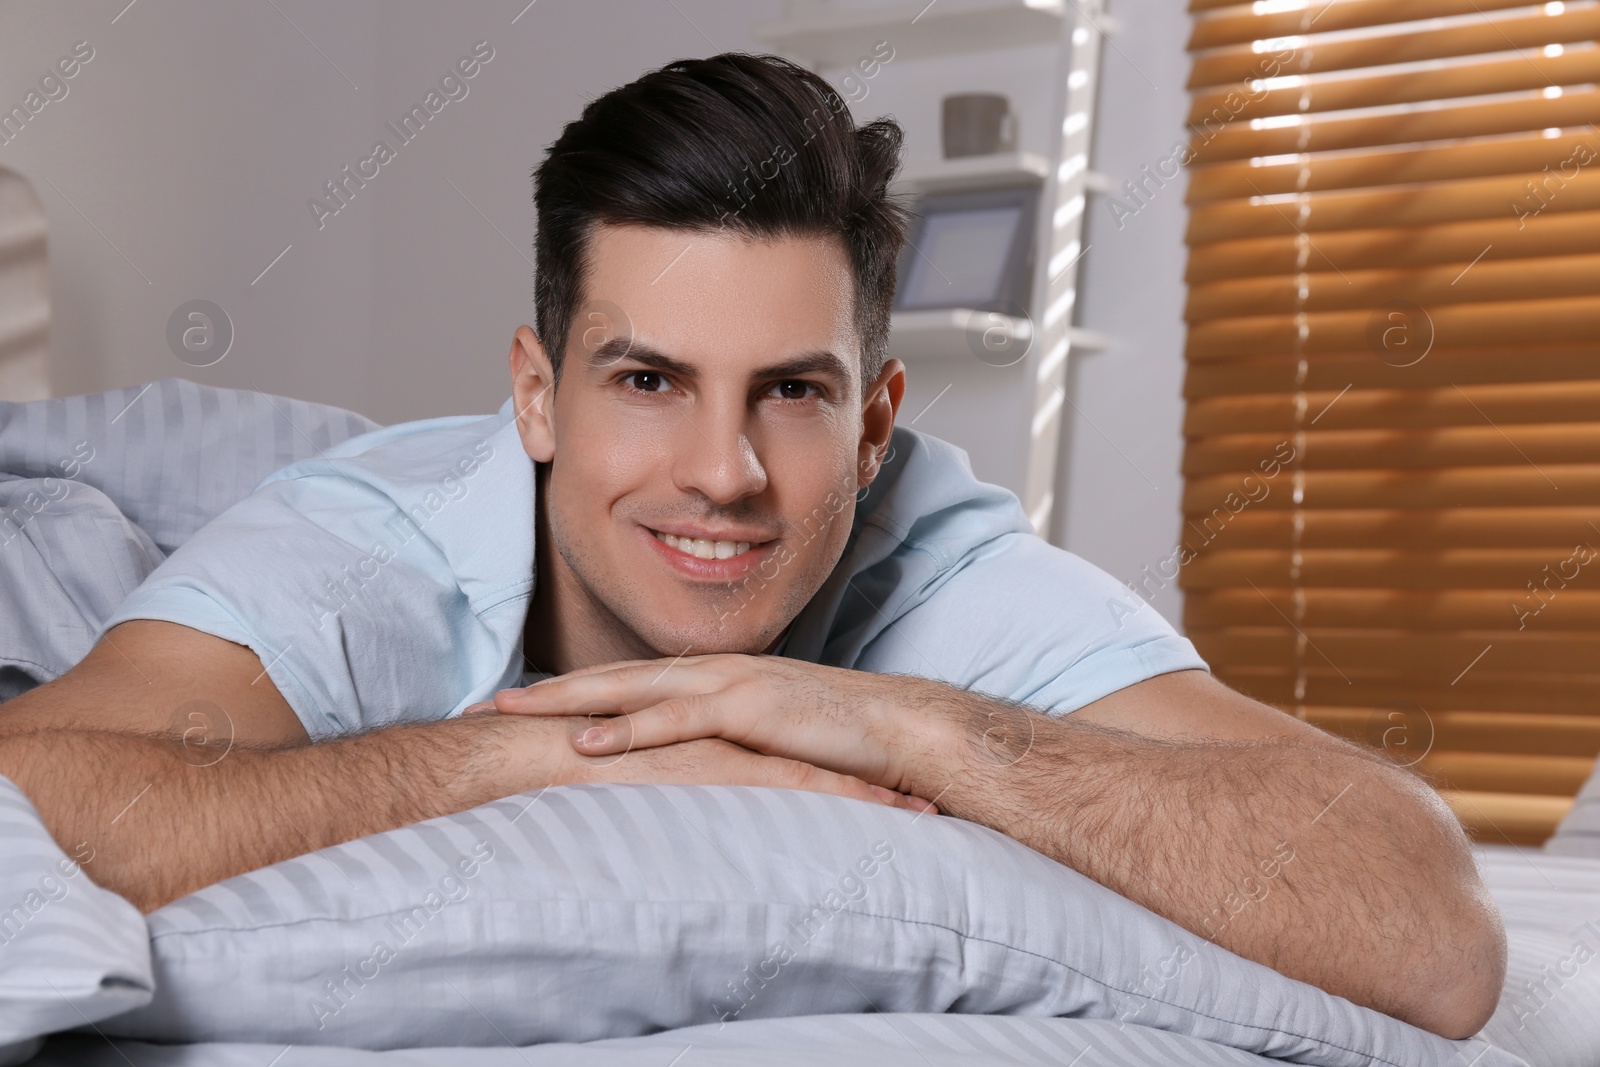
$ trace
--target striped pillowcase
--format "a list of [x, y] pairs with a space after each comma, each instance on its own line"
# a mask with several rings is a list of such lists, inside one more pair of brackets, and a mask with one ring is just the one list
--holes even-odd
[[0, 473], [19, 478], [73, 480], [100, 490], [167, 555], [225, 508], [249, 495], [267, 474], [379, 427], [377, 423], [346, 409], [247, 390], [226, 389], [169, 377], [124, 389], [26, 402], [0, 402]]
[[1574, 805], [1558, 826], [1552, 837], [1544, 843], [1544, 850], [1558, 855], [1600, 857], [1600, 763], [1577, 795]]
[[217, 1040], [377, 1049], [580, 1042], [754, 1019], [835, 1013], [936, 1012], [1092, 1018], [1156, 1029], [1295, 1062], [1342, 1067], [1460, 1063], [1504, 1067], [1520, 1062], [1477, 1041], [1452, 1042], [1292, 980], [1216, 946], [1009, 838], [974, 823], [808, 792], [747, 787], [596, 784], [547, 789], [324, 849], [205, 888], [149, 915], [157, 993], [150, 1004], [99, 1025], [107, 1035], [168, 1042]]
[[154, 987], [146, 921], [131, 903], [93, 883], [82, 865], [93, 863], [93, 850], [88, 844], [77, 847], [69, 858], [41, 823], [35, 807], [14, 783], [0, 776], [0, 1067], [24, 1063], [39, 1050], [43, 1034], [99, 1021], [150, 1001]]

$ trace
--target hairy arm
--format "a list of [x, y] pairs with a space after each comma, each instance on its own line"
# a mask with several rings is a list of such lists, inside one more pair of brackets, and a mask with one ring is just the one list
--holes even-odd
[[[1464, 832], [1446, 805], [1419, 777], [1378, 755], [1332, 737], [1230, 690], [1202, 672], [1182, 672], [1144, 682], [1059, 720], [944, 686], [951, 722], [962, 726], [941, 757], [922, 761], [909, 790], [937, 798], [945, 812], [989, 825], [1074, 868], [1196, 933], [1289, 976], [1451, 1038], [1471, 1036], [1488, 1020], [1501, 991], [1507, 958], [1503, 924], [1476, 872]], [[1205, 710], [1207, 736], [1192, 728]]]
[[252, 650], [178, 624], [138, 619], [115, 626], [80, 664], [56, 680], [0, 705], [0, 770], [29, 796], [56, 841], [100, 885], [122, 895], [146, 912], [219, 880], [328, 846], [547, 786], [592, 781], [634, 781], [772, 786], [813, 790], [906, 808], [911, 802], [889, 790], [797, 760], [760, 755], [725, 741], [708, 739], [662, 748], [622, 762], [573, 753], [566, 735], [587, 716], [535, 719], [479, 714], [384, 729], [314, 745]]
[[1060, 717], [917, 676], [885, 676], [767, 656], [709, 655], [676, 659], [667, 673], [656, 660], [605, 665], [495, 696], [500, 712], [543, 717], [602, 702], [621, 713], [572, 734], [573, 748], [596, 755], [644, 752], [697, 738], [719, 737], [756, 751], [805, 761], [931, 801], [948, 813], [1000, 830], [1227, 949], [1301, 980], [1448, 1037], [1470, 1036], [1483, 1026], [1497, 1003], [1507, 963], [1503, 924], [1475, 869], [1465, 835], [1446, 805], [1422, 780], [1376, 752], [1354, 746], [1230, 689], [1202, 670], [1177, 671], [1146, 679]]
[[250, 650], [175, 624], [142, 621], [117, 627], [71, 672], [0, 706], [0, 770], [29, 796], [55, 839], [99, 884], [123, 895], [145, 912], [216, 881], [335, 843], [458, 810], [544, 783], [555, 737], [488, 716], [389, 729], [314, 746]]

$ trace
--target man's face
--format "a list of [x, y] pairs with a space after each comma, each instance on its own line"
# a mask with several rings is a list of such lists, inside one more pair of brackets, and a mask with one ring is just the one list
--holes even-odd
[[[840, 558], [852, 524], [856, 493], [876, 475], [903, 389], [903, 368], [896, 360], [863, 389], [853, 312], [853, 277], [842, 242], [818, 237], [761, 242], [726, 234], [692, 234], [648, 227], [600, 225], [590, 245], [585, 293], [571, 326], [559, 384], [527, 419], [522, 437], [531, 457], [550, 463], [545, 497], [550, 536], [569, 579], [581, 586], [600, 625], [624, 628], [662, 655], [766, 651], [819, 588]], [[528, 369], [537, 368], [543, 355], [527, 331]]]

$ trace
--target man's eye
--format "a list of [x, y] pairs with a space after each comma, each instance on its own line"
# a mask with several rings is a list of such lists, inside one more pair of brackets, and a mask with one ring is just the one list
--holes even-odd
[[623, 380], [627, 382], [636, 390], [642, 392], [658, 392], [664, 389], [666, 381], [663, 375], [658, 372], [648, 371], [636, 371], [624, 376]]
[[787, 400], [804, 400], [820, 391], [814, 383], [800, 380], [786, 380], [774, 384], [773, 389], [778, 397]]

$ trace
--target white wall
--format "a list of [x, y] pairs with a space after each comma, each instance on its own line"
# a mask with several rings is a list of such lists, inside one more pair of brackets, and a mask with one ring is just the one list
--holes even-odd
[[[0, 162], [32, 179], [51, 218], [53, 388], [57, 395], [116, 387], [167, 376], [307, 397], [352, 407], [382, 422], [496, 409], [507, 393], [506, 355], [515, 327], [532, 319], [532, 168], [586, 101], [674, 58], [759, 48], [748, 29], [779, 16], [782, 0], [677, 0], [677, 6], [628, 0], [538, 0], [512, 24], [522, 5], [504, 0], [273, 1], [223, 4], [197, 0], [112, 0], [66, 3], [14, 0], [0, 6], [0, 106], [9, 109], [79, 40], [89, 41], [95, 55], [0, 153]], [[366, 157], [384, 131], [481, 39], [495, 50], [460, 100], [452, 101], [320, 230], [306, 202], [344, 167]], [[198, 369], [176, 359], [166, 342], [166, 320], [177, 306], [196, 297], [215, 301], [232, 319], [237, 339], [221, 363]]]
[[[1137, 213], [1116, 220], [1108, 197], [1090, 195], [1084, 242], [1089, 249], [1079, 268], [1078, 324], [1113, 337], [1110, 349], [1095, 353], [1074, 350], [1068, 366], [1070, 406], [1066, 408], [1053, 540], [1132, 584], [1157, 571], [1179, 542], [1181, 492], [1183, 347], [1184, 175], [1137, 202], [1120, 193], [1119, 198]], [[1109, 175], [1119, 190], [1148, 164], [1153, 172], [1184, 137], [1187, 18], [1171, 0], [1113, 0], [1109, 10], [1120, 28], [1103, 48], [1091, 167]], [[1174, 581], [1156, 589], [1150, 604], [1172, 623], [1181, 626], [1181, 599]]]

